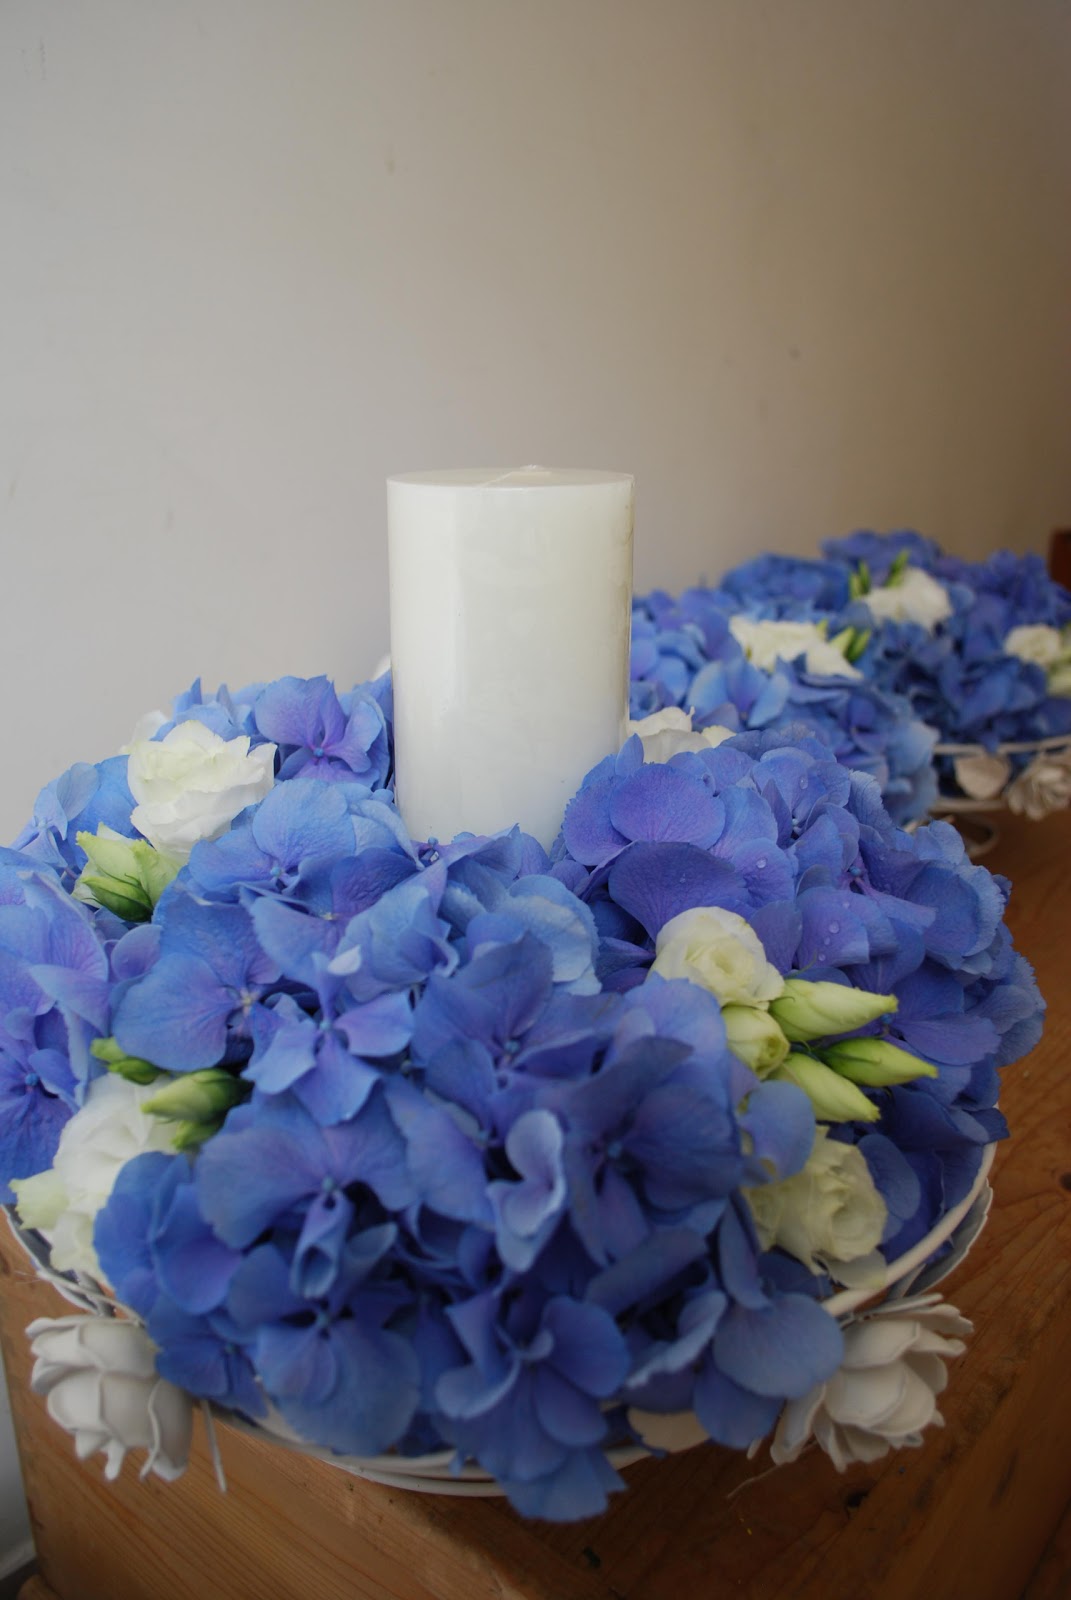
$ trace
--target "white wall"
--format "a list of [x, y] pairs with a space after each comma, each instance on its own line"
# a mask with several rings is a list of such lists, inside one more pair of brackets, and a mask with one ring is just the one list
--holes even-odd
[[33, 1558], [33, 1548], [25, 1505], [22, 1482], [12, 1428], [9, 1402], [6, 1387], [3, 1382], [3, 1368], [0, 1364], [0, 1581]]
[[382, 479], [392, 468], [536, 461], [630, 468], [639, 480], [638, 582], [680, 585], [766, 544], [799, 549], [854, 526], [918, 525], [960, 549], [1036, 544], [1071, 517], [1069, 279], [1071, 248], [1071, 14], [1062, 0], [111, 0], [4, 0], [0, 20], [0, 838], [15, 833], [39, 785], [73, 760], [109, 754], [139, 714], [202, 673], [209, 682], [324, 669], [350, 682], [386, 647]]

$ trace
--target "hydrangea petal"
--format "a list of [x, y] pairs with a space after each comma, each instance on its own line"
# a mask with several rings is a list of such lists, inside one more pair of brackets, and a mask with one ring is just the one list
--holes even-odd
[[733, 1382], [753, 1394], [771, 1398], [800, 1398], [816, 1384], [827, 1380], [839, 1367], [843, 1354], [843, 1339], [837, 1323], [812, 1300], [798, 1295], [784, 1295], [758, 1310], [733, 1305], [719, 1323], [714, 1342], [714, 1359], [718, 1368]]

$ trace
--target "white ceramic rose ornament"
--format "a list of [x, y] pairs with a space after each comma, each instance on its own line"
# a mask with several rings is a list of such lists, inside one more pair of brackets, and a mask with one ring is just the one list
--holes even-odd
[[1007, 789], [1005, 797], [1009, 809], [1018, 814], [1025, 814], [1031, 821], [1037, 821], [1051, 813], [1066, 808], [1071, 802], [1071, 747], [1040, 752]]
[[870, 1463], [885, 1456], [891, 1448], [921, 1445], [923, 1432], [929, 1425], [944, 1425], [936, 1400], [947, 1384], [946, 1361], [965, 1352], [963, 1337], [972, 1331], [972, 1324], [937, 1294], [886, 1303], [844, 1324], [844, 1360], [836, 1374], [800, 1400], [788, 1401], [781, 1415], [769, 1452], [777, 1465], [797, 1459], [812, 1437], [841, 1471], [854, 1462]]
[[74, 1437], [78, 1459], [83, 1460], [102, 1450], [106, 1458], [105, 1477], [115, 1479], [128, 1450], [148, 1451], [141, 1475], [152, 1472], [170, 1482], [182, 1474], [187, 1464], [192, 1432], [192, 1405], [188, 1395], [156, 1373], [154, 1345], [139, 1324], [117, 1318], [74, 1315], [60, 1318], [35, 1320], [27, 1329], [35, 1361], [30, 1383], [34, 1391], [45, 1396], [50, 1417]]

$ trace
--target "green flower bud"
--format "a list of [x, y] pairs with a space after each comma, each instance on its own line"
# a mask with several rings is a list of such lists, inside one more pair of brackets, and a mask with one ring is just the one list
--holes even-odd
[[771, 1003], [770, 1010], [790, 1041], [799, 1042], [851, 1032], [899, 1008], [896, 995], [882, 995], [827, 981], [812, 982], [799, 978], [788, 978], [785, 983], [783, 994]]
[[857, 567], [849, 577], [849, 591], [851, 599], [857, 599], [869, 592], [871, 587], [871, 577], [868, 565], [865, 561], [860, 561]]
[[881, 1087], [905, 1083], [919, 1077], [937, 1078], [937, 1068], [885, 1040], [868, 1037], [846, 1040], [827, 1047], [821, 1052], [822, 1059], [836, 1071], [852, 1082], [870, 1087]]
[[243, 1097], [244, 1085], [226, 1069], [210, 1068], [176, 1075], [150, 1099], [145, 1101], [143, 1109], [158, 1116], [196, 1125], [210, 1132], [218, 1127], [229, 1109]]
[[208, 1125], [187, 1121], [175, 1123], [171, 1142], [174, 1151], [184, 1153], [197, 1149], [217, 1131], [216, 1125]]
[[853, 664], [863, 655], [872, 636], [873, 630], [869, 628], [863, 629], [856, 628], [851, 630], [853, 637], [845, 651], [846, 656], [848, 661]]
[[83, 831], [76, 834], [77, 842], [88, 858], [73, 892], [77, 900], [102, 906], [128, 921], [144, 921], [149, 919], [160, 896], [179, 871], [179, 863], [156, 849], [144, 839], [128, 839], [101, 823], [96, 835]]
[[872, 629], [862, 629], [846, 626], [828, 642], [843, 654], [848, 662], [853, 664], [864, 652], [872, 634]]
[[761, 1078], [770, 1075], [788, 1055], [790, 1046], [782, 1030], [765, 1009], [739, 1004], [732, 1004], [721, 1007], [729, 1049]]
[[109, 1071], [135, 1084], [146, 1085], [155, 1081], [161, 1074], [161, 1069], [143, 1059], [129, 1056], [123, 1051], [114, 1037], [93, 1040], [90, 1045], [90, 1051], [93, 1056], [104, 1063]]
[[908, 564], [908, 553], [906, 549], [901, 549], [892, 561], [884, 587], [893, 587], [903, 582], [905, 570]]
[[852, 1083], [823, 1063], [802, 1053], [792, 1052], [770, 1076], [773, 1080], [793, 1082], [806, 1093], [811, 1102], [816, 1119], [822, 1122], [877, 1121], [880, 1115], [879, 1109]]

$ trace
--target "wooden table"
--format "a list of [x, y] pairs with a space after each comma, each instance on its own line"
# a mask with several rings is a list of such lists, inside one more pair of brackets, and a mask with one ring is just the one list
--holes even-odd
[[1030, 1059], [1006, 1072], [1003, 1101], [1014, 1135], [996, 1156], [996, 1202], [988, 1228], [944, 1291], [977, 1327], [944, 1400], [947, 1428], [930, 1432], [923, 1447], [841, 1475], [816, 1451], [775, 1473], [711, 1446], [628, 1470], [630, 1488], [600, 1520], [561, 1528], [523, 1522], [502, 1503], [398, 1493], [221, 1429], [229, 1492], [219, 1494], [200, 1438], [189, 1471], [177, 1485], [140, 1481], [129, 1463], [116, 1486], [104, 1484], [99, 1461], [79, 1467], [68, 1438], [48, 1421], [42, 1401], [29, 1393], [25, 1326], [32, 1317], [68, 1309], [32, 1278], [12, 1241], [3, 1244], [2, 1337], [41, 1572], [22, 1591], [27, 1600], [401, 1600], [678, 1600], [727, 1595], [766, 1600], [795, 1596], [818, 1600], [1008, 1600], [1056, 1600], [1071, 1593], [1071, 1523], [1058, 1530], [1071, 1498], [1071, 971], [1067, 950], [1071, 900], [1071, 813], [1032, 826], [1010, 821], [989, 865], [1015, 879], [1010, 919], [1019, 946], [1035, 964], [1051, 1010], [1045, 1039]]

